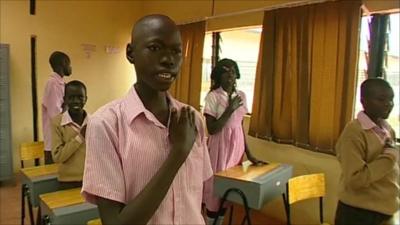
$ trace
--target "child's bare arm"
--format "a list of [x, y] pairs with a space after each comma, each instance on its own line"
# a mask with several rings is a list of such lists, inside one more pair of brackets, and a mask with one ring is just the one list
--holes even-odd
[[172, 157], [169, 157], [160, 168], [159, 170], [142, 191], [138, 195], [137, 197], [126, 204], [126, 205], [112, 200], [101, 198], [97, 198], [97, 203], [102, 221], [102, 224], [106, 225], [111, 224], [127, 224], [125, 225], [134, 224], [147, 224], [147, 223], [153, 215], [164, 198], [180, 166]]
[[242, 120], [242, 128], [244, 140], [245, 148], [245, 153], [247, 157], [247, 159], [253, 163], [253, 165], [259, 166], [264, 165], [269, 163], [266, 162], [258, 159], [252, 155], [247, 143], [246, 138], [246, 133], [244, 129], [243, 122]]
[[192, 148], [197, 134], [194, 112], [189, 107], [181, 109], [179, 118], [175, 109], [171, 114], [171, 118], [169, 130], [170, 134], [171, 150], [169, 156], [154, 176], [140, 193], [132, 200], [125, 205], [121, 203], [107, 199], [102, 198], [98, 198], [97, 202], [102, 220], [102, 224], [146, 224], [154, 214], [167, 193], [177, 172], [186, 159]]
[[206, 119], [206, 123], [208, 132], [212, 135], [217, 133], [222, 130], [222, 129], [225, 125], [234, 111], [238, 108], [243, 105], [241, 97], [238, 95], [233, 98], [229, 97], [229, 104], [222, 115], [217, 120], [215, 117], [205, 114]]

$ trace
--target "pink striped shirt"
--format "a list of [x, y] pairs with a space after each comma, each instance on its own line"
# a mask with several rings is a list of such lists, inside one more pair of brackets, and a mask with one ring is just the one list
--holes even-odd
[[381, 123], [382, 128], [380, 127], [376, 124], [362, 111], [360, 111], [357, 115], [357, 119], [360, 123], [362, 128], [365, 130], [371, 130], [375, 133], [382, 144], [384, 144], [386, 140], [386, 139], [390, 138], [391, 140], [393, 138], [390, 131], [391, 129], [389, 124], [384, 120], [382, 119], [378, 121]]
[[43, 138], [46, 151], [51, 151], [52, 147], [51, 142], [51, 119], [57, 115], [62, 112], [63, 97], [64, 95], [65, 83], [62, 77], [56, 73], [54, 71], [50, 76], [46, 84], [45, 89], [43, 96], [42, 103], [42, 120]]
[[[99, 109], [89, 120], [86, 136], [86, 157], [82, 192], [87, 201], [95, 203], [97, 196], [126, 204], [129, 201], [135, 198], [157, 172], [169, 154], [171, 147], [168, 136], [168, 128], [161, 124], [151, 112], [146, 109], [138, 96], [133, 86], [128, 94], [123, 98], [112, 102]], [[212, 172], [206, 142], [205, 130], [200, 114], [196, 112], [196, 125], [199, 132], [190, 154], [176, 175], [165, 197], [148, 224], [204, 224], [204, 220], [201, 214], [201, 209], [203, 182], [212, 176]], [[170, 107], [181, 108], [186, 106], [169, 96]]]

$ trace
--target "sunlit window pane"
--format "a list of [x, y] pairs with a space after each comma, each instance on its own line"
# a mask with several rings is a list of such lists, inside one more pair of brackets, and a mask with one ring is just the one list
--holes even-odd
[[[250, 112], [251, 112], [253, 100], [254, 86], [255, 77], [261, 32], [261, 27], [251, 27], [253, 28], [248, 28], [229, 31], [224, 31], [220, 32], [221, 37], [220, 50], [221, 48], [220, 59], [227, 58], [235, 60], [238, 64], [241, 74], [241, 78], [237, 82], [237, 89], [245, 92], [247, 99], [247, 106]], [[202, 82], [201, 105], [204, 105], [204, 99], [210, 87], [211, 61], [211, 55], [212, 35], [208, 33], [205, 38], [203, 57], [203, 75]]]
[[[400, 100], [399, 96], [400, 90], [400, 68], [399, 57], [400, 53], [399, 48], [399, 13], [395, 13], [390, 15], [390, 26], [388, 46], [389, 47], [388, 52], [387, 64], [385, 69], [386, 71], [386, 79], [392, 87], [395, 95], [394, 100], [394, 107], [390, 116], [387, 121], [394, 129], [398, 138], [400, 134], [400, 115], [399, 104]], [[360, 85], [367, 77], [366, 73], [367, 69], [367, 61], [365, 56], [368, 51], [369, 25], [370, 17], [363, 17], [362, 21], [360, 39], [360, 49], [358, 79], [356, 99], [355, 108], [355, 116], [362, 108], [360, 101]]]

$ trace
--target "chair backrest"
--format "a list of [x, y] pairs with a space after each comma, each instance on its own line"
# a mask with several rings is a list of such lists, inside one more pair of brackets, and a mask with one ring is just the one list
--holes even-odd
[[30, 160], [35, 160], [36, 163], [40, 158], [44, 158], [44, 142], [41, 141], [39, 142], [22, 143], [20, 146], [20, 154], [21, 166], [23, 169], [23, 161]]
[[303, 200], [319, 197], [323, 197], [325, 194], [325, 176], [322, 172], [317, 174], [312, 174], [299, 176], [289, 179], [288, 184], [288, 192], [289, 204], [291, 204]]
[[102, 224], [100, 219], [94, 219], [89, 221], [88, 220], [87, 225], [102, 225]]
[[320, 222], [322, 225], [324, 220], [323, 217], [323, 196], [325, 196], [325, 176], [322, 172], [317, 174], [304, 175], [291, 178], [289, 179], [287, 185], [287, 196], [285, 199], [285, 208], [287, 215], [287, 224], [289, 225], [291, 224], [290, 213], [290, 205], [296, 202], [303, 200], [314, 198], [319, 198], [319, 212]]

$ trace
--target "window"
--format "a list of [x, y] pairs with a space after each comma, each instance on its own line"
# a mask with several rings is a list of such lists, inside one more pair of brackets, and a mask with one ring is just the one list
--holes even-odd
[[[399, 44], [399, 13], [395, 13], [390, 15], [389, 20], [389, 27], [387, 60], [387, 63], [385, 67], [386, 73], [386, 79], [390, 84], [394, 91], [394, 106], [390, 116], [387, 121], [392, 126], [396, 133], [397, 138], [399, 138], [400, 132], [400, 108], [399, 104], [400, 100], [399, 96], [400, 90], [400, 81]], [[366, 70], [367, 72], [367, 63], [366, 56], [368, 53], [369, 27], [369, 22], [371, 18], [368, 16], [362, 18], [361, 30], [360, 39], [360, 50], [358, 70], [357, 90], [355, 106], [355, 117], [358, 112], [362, 110], [362, 106], [360, 102], [360, 85], [367, 77]]]
[[[237, 88], [245, 93], [247, 98], [247, 106], [250, 112], [252, 109], [254, 86], [256, 71], [259, 47], [261, 35], [261, 27], [254, 27], [250, 28], [247, 28], [229, 31], [221, 31], [220, 54], [219, 59], [228, 58], [235, 60], [238, 64], [241, 75], [241, 78], [237, 82]], [[200, 102], [202, 107], [204, 104], [204, 99], [210, 89], [211, 79], [210, 81], [211, 68], [212, 34], [210, 33], [205, 36], [203, 56], [203, 70], [202, 79], [201, 98]]]

